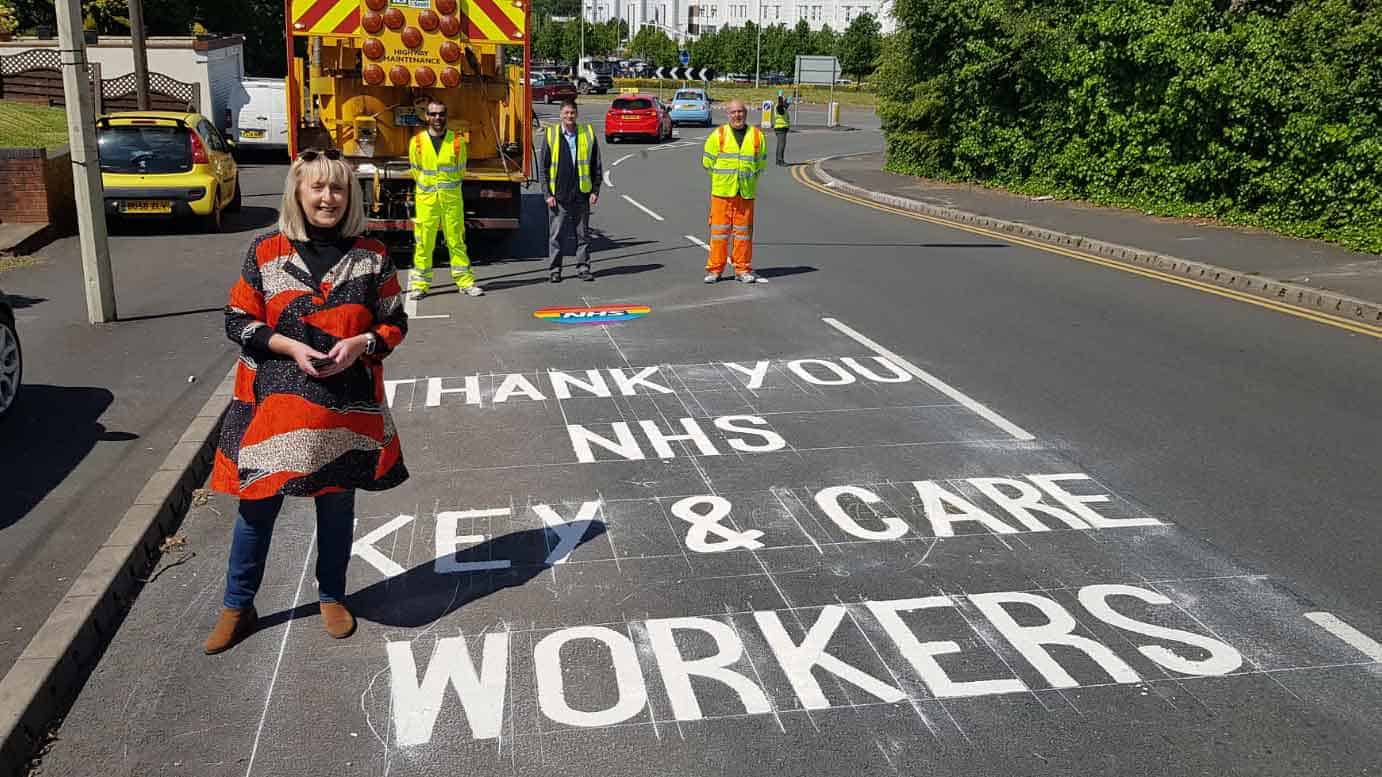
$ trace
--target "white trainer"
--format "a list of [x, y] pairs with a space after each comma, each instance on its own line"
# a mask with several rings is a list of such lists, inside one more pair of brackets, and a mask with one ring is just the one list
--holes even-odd
[[758, 282], [759, 278], [753, 272], [744, 272], [736, 276], [737, 280], [742, 283], [753, 283]]
[[717, 282], [720, 278], [719, 274], [713, 273], [709, 273], [703, 278], [703, 282], [708, 284], [712, 284]]
[[461, 290], [463, 294], [472, 297], [484, 296], [485, 292], [479, 285], [472, 285]]

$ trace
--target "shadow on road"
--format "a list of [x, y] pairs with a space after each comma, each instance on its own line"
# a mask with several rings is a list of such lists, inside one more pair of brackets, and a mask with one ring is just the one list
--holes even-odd
[[18, 522], [66, 479], [86, 457], [98, 442], [130, 441], [138, 436], [108, 430], [97, 421], [114, 400], [113, 394], [105, 389], [86, 387], [64, 387], [31, 384], [23, 386], [18, 402], [0, 430], [0, 495], [0, 531]]
[[765, 278], [776, 278], [812, 272], [816, 272], [817, 268], [809, 266], [780, 266], [776, 267], [765, 267], [754, 270], [756, 274]]
[[[453, 558], [458, 563], [485, 563], [507, 558], [511, 564], [510, 568], [454, 574], [438, 574], [434, 568], [434, 561], [428, 561], [392, 578], [376, 583], [350, 595], [346, 601], [352, 613], [362, 620], [393, 627], [414, 628], [426, 626], [472, 603], [501, 590], [524, 585], [550, 567], [546, 561], [552, 549], [561, 545], [562, 538], [552, 529], [533, 529], [507, 534], [458, 552]], [[263, 616], [258, 620], [260, 630], [319, 613], [318, 603], [312, 602]], [[606, 533], [606, 525], [598, 520], [571, 524], [585, 523], [585, 529], [577, 543], [577, 548]]]
[[47, 301], [46, 297], [34, 297], [10, 294], [6, 296], [11, 306], [16, 310], [28, 308]]
[[169, 236], [186, 236], [204, 234], [209, 237], [218, 234], [237, 234], [267, 229], [277, 223], [277, 208], [244, 205], [240, 212], [223, 214], [221, 231], [217, 233], [206, 233], [195, 219], [132, 219], [110, 218], [108, 222], [110, 232], [113, 236], [139, 238], [159, 238]]

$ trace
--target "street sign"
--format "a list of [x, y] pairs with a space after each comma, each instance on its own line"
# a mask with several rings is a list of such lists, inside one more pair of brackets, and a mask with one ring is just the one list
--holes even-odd
[[679, 61], [682, 66], [688, 66], [690, 63], [690, 52], [687, 50], [681, 50], [679, 53]]
[[834, 85], [840, 73], [839, 63], [836, 57], [830, 56], [809, 56], [797, 55], [795, 69], [795, 83], [802, 84]]
[[655, 69], [654, 77], [659, 79], [708, 81], [716, 78], [716, 71], [712, 68], [670, 67], [660, 67]]

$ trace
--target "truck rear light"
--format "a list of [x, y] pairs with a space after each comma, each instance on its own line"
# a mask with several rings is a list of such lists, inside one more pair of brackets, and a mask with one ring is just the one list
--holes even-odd
[[191, 147], [191, 151], [192, 159], [194, 164], [209, 164], [209, 159], [202, 141], [200, 137], [194, 131], [189, 131], [188, 135]]
[[461, 74], [455, 67], [446, 67], [441, 74], [441, 80], [444, 86], [451, 88], [458, 86], [461, 82]]
[[454, 37], [460, 34], [461, 24], [457, 16], [451, 15], [446, 15], [441, 18], [440, 23], [441, 32], [448, 37]]
[[479, 195], [481, 199], [512, 199], [513, 195], [511, 191], [507, 189], [485, 189], [481, 188]]
[[452, 41], [446, 41], [439, 47], [439, 53], [442, 59], [448, 63], [456, 63], [461, 57], [462, 53], [459, 45]]
[[401, 40], [405, 47], [411, 49], [415, 49], [421, 46], [423, 38], [422, 32], [416, 27], [409, 26], [404, 29], [401, 34]]
[[424, 87], [431, 87], [436, 81], [436, 76], [435, 71], [430, 67], [422, 66], [415, 69], [414, 74], [415, 83], [419, 86]]
[[434, 32], [438, 29], [439, 23], [439, 16], [433, 11], [429, 9], [421, 12], [418, 17], [418, 25], [426, 32]]
[[386, 26], [393, 30], [399, 30], [405, 25], [405, 18], [401, 10], [397, 8], [389, 8], [384, 14], [384, 19]]
[[366, 0], [366, 5], [370, 10], [377, 11], [382, 11], [388, 6], [388, 0]]
[[407, 68], [401, 65], [394, 65], [389, 72], [389, 79], [395, 86], [405, 86], [411, 81], [411, 75]]
[[368, 64], [363, 71], [363, 78], [367, 84], [377, 86], [383, 84], [385, 77], [384, 69], [379, 64]]
[[362, 26], [369, 34], [378, 34], [384, 29], [384, 20], [382, 15], [376, 11], [370, 11], [365, 13], [361, 20]]
[[456, 12], [458, 5], [456, 0], [436, 0], [435, 5], [438, 12], [444, 15], [454, 14]]
[[362, 47], [363, 52], [368, 59], [382, 59], [385, 53], [385, 45], [378, 39], [372, 38], [367, 40]]

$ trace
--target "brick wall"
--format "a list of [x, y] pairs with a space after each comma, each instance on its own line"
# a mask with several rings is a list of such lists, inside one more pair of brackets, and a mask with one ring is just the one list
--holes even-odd
[[49, 151], [42, 149], [0, 149], [0, 190], [8, 195], [0, 198], [0, 222], [35, 223], [49, 223], [56, 229], [65, 231], [75, 226], [74, 193], [70, 155], [66, 147]]

